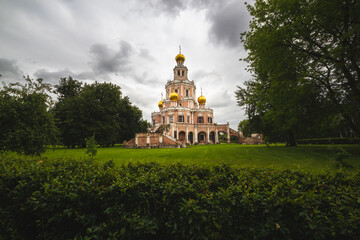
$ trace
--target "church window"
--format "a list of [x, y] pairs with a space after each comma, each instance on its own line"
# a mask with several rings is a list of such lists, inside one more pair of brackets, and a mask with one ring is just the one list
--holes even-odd
[[184, 122], [184, 116], [178, 116], [178, 122]]
[[174, 131], [174, 138], [177, 138], [177, 131]]
[[190, 123], [190, 116], [187, 116], [187, 122]]
[[153, 126], [155, 126], [155, 119], [153, 119]]
[[173, 116], [170, 116], [169, 118], [169, 122], [172, 123], [173, 123]]
[[198, 117], [197, 120], [198, 123], [204, 123], [204, 118], [202, 117]]
[[182, 76], [184, 76], [184, 71], [182, 71]]
[[212, 123], [212, 118], [210, 117], [208, 117], [208, 123]]
[[163, 122], [165, 125], [165, 117], [163, 117]]
[[178, 70], [178, 76], [180, 76], [180, 70]]
[[189, 94], [189, 90], [187, 89], [186, 89], [186, 96], [187, 98]]
[[175, 92], [178, 93], [178, 89], [175, 89]]

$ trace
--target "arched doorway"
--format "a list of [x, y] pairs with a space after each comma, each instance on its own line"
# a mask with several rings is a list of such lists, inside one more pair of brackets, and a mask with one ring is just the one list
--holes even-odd
[[190, 132], [188, 134], [188, 140], [190, 144], [193, 144], [193, 134], [194, 133]]
[[207, 141], [206, 137], [206, 133], [204, 132], [200, 132], [198, 135], [198, 143], [206, 143]]
[[186, 140], [186, 136], [184, 131], [180, 131], [179, 134], [179, 141], [183, 142], [183, 144]]
[[215, 132], [211, 131], [213, 132], [210, 132], [209, 138], [212, 144], [216, 143], [215, 142]]

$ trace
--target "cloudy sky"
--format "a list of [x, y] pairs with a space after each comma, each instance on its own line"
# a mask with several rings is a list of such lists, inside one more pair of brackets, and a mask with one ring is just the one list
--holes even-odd
[[131, 101], [143, 111], [144, 118], [150, 122], [151, 112], [158, 110], [157, 105], [168, 79], [172, 79], [172, 70], [176, 63], [174, 59], [178, 52], [180, 44], [186, 59], [185, 64], [189, 70], [189, 79], [194, 80], [197, 86], [197, 95], [200, 96], [200, 86], [207, 100], [207, 107], [214, 109], [215, 122], [220, 123], [229, 122], [235, 130], [239, 121], [245, 118], [243, 110], [237, 106], [234, 92], [237, 86], [250, 78], [250, 74], [245, 70], [247, 64], [238, 60], [246, 55], [240, 41], [240, 33], [248, 29], [250, 17], [242, 0], [101, 0], [2, 0], [0, 11], [0, 67], [1, 81], [12, 82], [21, 80], [23, 75], [29, 75], [33, 78], [42, 78], [49, 83], [56, 85], [60, 78], [69, 76], [88, 83], [95, 81], [115, 83], [121, 87], [123, 94], [129, 96]]

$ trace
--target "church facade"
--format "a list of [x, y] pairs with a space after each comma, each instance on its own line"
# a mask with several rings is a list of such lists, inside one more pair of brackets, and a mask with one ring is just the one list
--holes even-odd
[[173, 80], [169, 80], [165, 86], [165, 97], [158, 102], [159, 111], [153, 112], [151, 115], [151, 132], [155, 132], [172, 137], [175, 140], [179, 141], [180, 145], [185, 144], [214, 144], [219, 143], [219, 133], [225, 133], [227, 137], [227, 142], [230, 143], [230, 136], [236, 136], [240, 142], [241, 137], [239, 133], [229, 127], [229, 123], [225, 124], [216, 124], [214, 120], [214, 114], [213, 109], [206, 107], [206, 98], [201, 94], [198, 98], [196, 95], [196, 86], [194, 82], [189, 80], [188, 75], [188, 68], [184, 65], [185, 57], [183, 54], [179, 53], [175, 58], [176, 64], [173, 70]]

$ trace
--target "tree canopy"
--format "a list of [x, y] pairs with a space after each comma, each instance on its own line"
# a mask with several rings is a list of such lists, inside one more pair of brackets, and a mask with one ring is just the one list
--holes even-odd
[[246, 82], [243, 87], [238, 86], [236, 93], [238, 104], [246, 109], [251, 125], [271, 139], [276, 140], [286, 140], [289, 145], [295, 145], [295, 138], [305, 136], [320, 135], [332, 128], [343, 128], [344, 124], [358, 136], [360, 135], [360, 17], [360, 2], [353, 0], [340, 1], [336, 0], [327, 0], [323, 1], [313, 0], [308, 1], [294, 0], [290, 1], [256, 0], [253, 6], [248, 5], [249, 11], [253, 17], [250, 26], [250, 30], [242, 35], [242, 41], [249, 54], [246, 60], [249, 64], [249, 70], [253, 75], [253, 79]]
[[69, 77], [60, 79], [59, 84], [55, 87], [55, 91], [59, 96], [58, 102], [55, 104], [54, 111], [61, 134], [61, 139], [64, 145], [73, 147], [76, 146], [85, 146], [85, 139], [94, 135], [97, 143], [103, 146], [108, 146], [133, 138], [136, 132], [146, 131], [147, 126], [146, 121], [142, 121], [142, 112], [137, 107], [132, 105], [128, 97], [122, 97], [122, 93], [120, 87], [111, 83], [102, 83], [84, 84]]
[[51, 106], [52, 101], [48, 94], [50, 87], [48, 84], [44, 84], [42, 79], [32, 80], [28, 76], [23, 78], [25, 79], [25, 84], [23, 85], [16, 83], [5, 85], [0, 90], [0, 150], [10, 150], [29, 155], [37, 154], [38, 155], [45, 151], [45, 146], [48, 144], [52, 144], [56, 143], [57, 130], [55, 126], [53, 116], [49, 109]]

